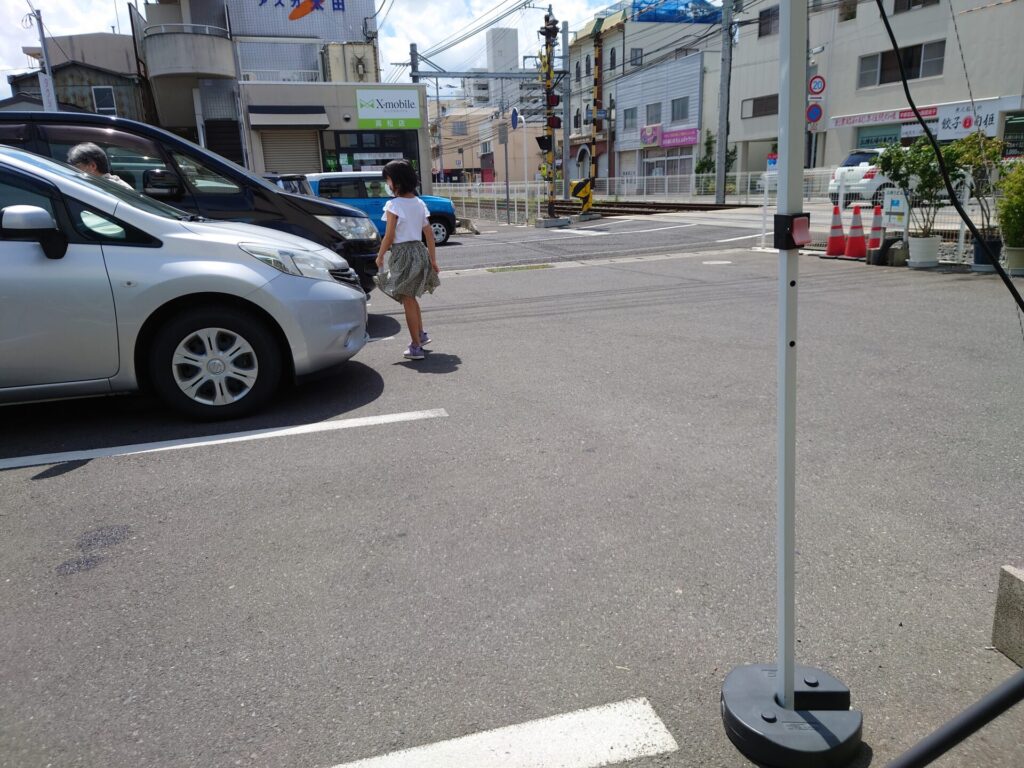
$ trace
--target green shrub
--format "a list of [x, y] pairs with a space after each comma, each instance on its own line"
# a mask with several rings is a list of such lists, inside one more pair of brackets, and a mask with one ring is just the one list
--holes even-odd
[[1002, 194], [997, 203], [999, 218], [999, 224], [1004, 244], [1009, 247], [1024, 247], [1024, 162], [1019, 161], [1014, 163], [999, 181], [998, 186]]

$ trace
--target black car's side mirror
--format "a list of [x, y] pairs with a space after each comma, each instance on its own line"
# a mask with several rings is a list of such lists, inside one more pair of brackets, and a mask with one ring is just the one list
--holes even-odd
[[180, 180], [174, 172], [166, 169], [150, 169], [143, 172], [143, 193], [153, 198], [178, 200], [182, 197], [184, 190]]
[[66, 253], [68, 245], [67, 237], [58, 227], [51, 214], [42, 208], [28, 205], [14, 205], [0, 209], [0, 231], [5, 239], [10, 240], [39, 242], [47, 259], [62, 259]]

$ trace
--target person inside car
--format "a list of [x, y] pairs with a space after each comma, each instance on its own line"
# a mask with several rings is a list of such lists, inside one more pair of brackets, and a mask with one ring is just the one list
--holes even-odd
[[106, 154], [102, 148], [94, 143], [88, 142], [76, 145], [69, 150], [67, 158], [67, 163], [82, 171], [108, 180], [132, 190], [131, 185], [110, 172], [109, 161]]

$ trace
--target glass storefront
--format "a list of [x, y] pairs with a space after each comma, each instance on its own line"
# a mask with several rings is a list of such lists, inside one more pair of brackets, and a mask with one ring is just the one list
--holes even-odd
[[419, 173], [420, 161], [418, 147], [418, 132], [415, 130], [363, 131], [322, 131], [323, 155], [323, 166], [326, 171], [343, 171], [380, 170], [389, 161], [399, 159], [408, 159]]

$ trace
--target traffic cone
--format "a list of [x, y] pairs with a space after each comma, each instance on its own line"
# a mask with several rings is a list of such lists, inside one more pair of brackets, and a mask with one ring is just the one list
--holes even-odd
[[883, 233], [881, 224], [882, 218], [882, 213], [881, 206], [876, 205], [874, 208], [870, 233], [867, 247], [869, 251], [879, 249], [881, 246]]
[[847, 238], [845, 251], [842, 258], [853, 260], [862, 260], [866, 258], [866, 240], [864, 234], [862, 223], [860, 207], [855, 205], [854, 210], [849, 237]]
[[845, 252], [846, 240], [843, 230], [839, 206], [834, 206], [830, 231], [826, 246], [826, 250], [823, 258], [835, 258], [839, 256], [843, 256]]

